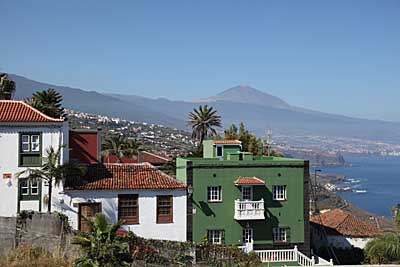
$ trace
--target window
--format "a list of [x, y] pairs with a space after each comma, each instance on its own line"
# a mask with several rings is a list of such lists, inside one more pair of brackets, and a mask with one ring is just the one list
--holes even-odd
[[222, 190], [221, 186], [212, 186], [208, 187], [208, 201], [211, 202], [218, 202], [222, 201], [222, 196], [221, 192]]
[[39, 200], [40, 196], [40, 180], [32, 181], [34, 180], [22, 179], [23, 178], [19, 179], [19, 190], [20, 200]]
[[214, 244], [222, 244], [223, 236], [223, 230], [207, 230], [207, 239], [209, 243]]
[[242, 186], [242, 200], [252, 200], [253, 196], [252, 198], [253, 193], [252, 186]]
[[221, 146], [217, 146], [216, 149], [217, 153], [217, 157], [222, 157], [223, 155], [223, 147]]
[[253, 243], [253, 229], [251, 228], [243, 228], [242, 233], [242, 243], [245, 244], [249, 243]]
[[173, 197], [170, 195], [166, 196], [157, 196], [157, 223], [172, 223], [173, 221]]
[[287, 228], [277, 227], [278, 228], [273, 228], [273, 241], [276, 242], [287, 242]]
[[21, 133], [20, 136], [20, 141], [19, 162], [19, 166], [41, 166], [42, 162], [41, 157], [41, 133]]
[[126, 195], [118, 195], [118, 218], [124, 221], [125, 224], [137, 224], [139, 223], [138, 210], [138, 195], [128, 194], [124, 194]]
[[286, 200], [287, 196], [286, 191], [286, 185], [274, 185], [273, 188], [273, 200]]

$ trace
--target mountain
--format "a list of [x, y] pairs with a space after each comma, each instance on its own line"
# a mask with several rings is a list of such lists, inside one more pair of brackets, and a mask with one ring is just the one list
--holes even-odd
[[49, 84], [35, 81], [21, 76], [10, 74], [9, 77], [16, 82], [16, 92], [15, 99], [25, 99], [32, 96], [33, 93], [39, 90], [43, 90], [49, 88], [57, 89], [63, 96], [63, 105], [67, 108], [84, 112], [94, 113], [122, 118], [135, 121], [143, 121], [166, 125], [180, 128], [184, 127], [184, 122], [175, 118], [169, 116], [165, 114], [154, 111], [143, 105], [131, 103], [125, 100], [102, 94], [95, 91], [90, 91], [74, 88]]
[[225, 128], [233, 123], [239, 124], [242, 120], [247, 127], [259, 135], [264, 135], [267, 128], [271, 129], [276, 133], [288, 135], [314, 135], [353, 138], [389, 142], [400, 144], [400, 123], [353, 118], [339, 115], [324, 113], [292, 106], [279, 98], [247, 86], [239, 86], [231, 88], [215, 96], [191, 102], [185, 101], [174, 101], [163, 98], [153, 99], [135, 95], [103, 94], [97, 92], [37, 82], [17, 75], [9, 75], [17, 84], [16, 99], [23, 99], [29, 97], [34, 91], [51, 87], [60, 91], [64, 98], [63, 105], [68, 108], [84, 112], [102, 114], [130, 120], [150, 122], [185, 129], [185, 122], [187, 118], [187, 114], [200, 104], [208, 104], [213, 106], [221, 116]]
[[233, 87], [222, 92], [214, 96], [208, 98], [195, 100], [192, 102], [204, 102], [202, 103], [210, 102], [223, 101], [236, 103], [240, 103], [253, 104], [263, 106], [281, 108], [288, 108], [291, 106], [283, 100], [279, 98], [264, 92], [258, 90], [246, 85], [238, 85], [240, 86]]

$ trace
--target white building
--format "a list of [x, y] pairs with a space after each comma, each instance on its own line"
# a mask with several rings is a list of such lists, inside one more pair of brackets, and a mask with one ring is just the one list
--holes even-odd
[[[54, 119], [38, 111], [22, 101], [0, 100], [0, 196], [2, 203], [0, 206], [0, 216], [15, 216], [20, 210], [32, 210], [42, 212], [47, 211], [48, 187], [45, 183], [41, 182], [36, 183], [28, 182], [22, 178], [18, 179], [15, 174], [29, 168], [41, 167], [43, 158], [46, 157], [45, 150], [51, 146], [57, 148], [63, 144], [67, 144], [68, 140], [68, 124], [62, 119]], [[68, 161], [68, 151], [64, 148], [61, 158], [62, 163]], [[54, 187], [55, 194], [59, 188]]]
[[182, 183], [160, 171], [148, 163], [139, 163], [137, 164], [97, 164], [89, 166], [85, 177], [67, 179], [64, 188], [64, 192], [60, 193], [58, 199], [54, 202], [55, 208], [69, 216], [72, 227], [84, 231], [88, 228], [84, 217], [90, 217], [102, 211], [112, 223], [122, 219], [125, 223], [123, 228], [145, 238], [186, 241], [186, 186]]
[[[73, 228], [85, 231], [87, 227], [85, 220], [100, 212], [104, 213], [111, 222], [116, 222], [120, 219], [125, 222], [123, 228], [146, 238], [186, 241], [186, 185], [158, 170], [152, 165], [148, 163], [132, 164], [92, 164], [92, 160], [82, 161], [89, 167], [84, 177], [70, 177], [58, 187], [53, 184], [52, 201], [52, 211], [60, 211], [67, 215]], [[0, 216], [9, 217], [15, 216], [23, 210], [30, 210], [38, 212], [47, 212], [48, 186], [42, 181], [34, 182], [28, 181], [22, 177], [18, 178], [16, 174], [29, 168], [36, 168], [41, 167], [46, 156], [46, 149], [52, 147], [56, 149], [61, 145], [69, 145], [69, 132], [68, 123], [62, 119], [54, 119], [42, 113], [22, 101], [0, 100], [0, 175]], [[72, 156], [82, 155], [96, 157], [99, 146], [97, 137], [84, 136], [84, 132], [75, 132], [72, 136], [75, 141], [73, 147], [63, 149], [61, 157], [61, 163], [68, 162], [70, 151]], [[76, 143], [76, 140], [82, 140], [84, 144]]]
[[373, 224], [375, 221], [368, 223], [363, 221], [355, 216], [340, 209], [334, 209], [325, 212], [319, 215], [315, 215], [310, 218], [311, 224], [311, 239], [314, 247], [318, 249], [322, 246], [326, 246], [328, 243], [335, 248], [348, 249], [353, 247], [363, 249], [368, 242], [381, 233], [381, 231]]

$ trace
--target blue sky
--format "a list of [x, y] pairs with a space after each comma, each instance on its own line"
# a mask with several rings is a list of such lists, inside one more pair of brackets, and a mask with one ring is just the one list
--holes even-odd
[[400, 1], [395, 0], [325, 1], [269, 1], [265, 0], [239, 1], [210, 0], [194, 1], [127, 1], [74, 0], [62, 1], [0, 0], [0, 23], [1, 27], [0, 44], [0, 70], [22, 75], [39, 81], [93, 90], [186, 100], [213, 95], [223, 90], [239, 84], [247, 84], [280, 97], [294, 105], [330, 112], [362, 117], [400, 121]]

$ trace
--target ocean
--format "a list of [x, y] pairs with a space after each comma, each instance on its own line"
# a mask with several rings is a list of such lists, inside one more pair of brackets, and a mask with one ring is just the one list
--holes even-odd
[[322, 171], [326, 173], [333, 173], [343, 175], [347, 178], [354, 179], [349, 185], [353, 190], [359, 192], [338, 192], [337, 194], [353, 204], [378, 215], [390, 217], [392, 207], [400, 202], [400, 157], [378, 156], [363, 156], [345, 155], [344, 157], [347, 163], [349, 163], [353, 166], [345, 167], [321, 167]]

